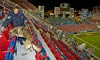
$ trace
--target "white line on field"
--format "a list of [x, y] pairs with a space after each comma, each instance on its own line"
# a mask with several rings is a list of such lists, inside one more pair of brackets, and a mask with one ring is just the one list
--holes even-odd
[[84, 33], [74, 34], [76, 35], [87, 34], [96, 33], [100, 33], [99, 31], [95, 31], [97, 32], [90, 32]]
[[91, 46], [100, 51], [100, 48], [99, 48], [88, 42], [87, 42], [80, 38], [74, 35], [73, 36], [75, 37], [86, 43]]

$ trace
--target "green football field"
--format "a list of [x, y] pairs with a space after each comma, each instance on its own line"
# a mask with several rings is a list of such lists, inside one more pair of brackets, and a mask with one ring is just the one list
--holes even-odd
[[77, 41], [80, 45], [82, 43], [86, 43], [86, 48], [93, 48], [95, 50], [94, 54], [98, 57], [100, 58], [100, 32], [91, 32], [87, 33], [83, 33], [75, 35], [73, 36], [77, 38]]

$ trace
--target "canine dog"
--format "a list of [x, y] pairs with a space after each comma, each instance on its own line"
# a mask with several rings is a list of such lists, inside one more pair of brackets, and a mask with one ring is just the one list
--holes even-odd
[[27, 54], [27, 50], [31, 50], [30, 51], [34, 49], [36, 51], [40, 52], [41, 50], [41, 48], [40, 48], [34, 44], [33, 45], [34, 39], [33, 41], [32, 36], [28, 30], [28, 28], [26, 27], [15, 27], [15, 28], [10, 30], [10, 34], [11, 36], [16, 35], [17, 36], [26, 38], [26, 39], [24, 47], [24, 52], [21, 54], [23, 55]]
[[17, 37], [17, 31], [14, 27], [13, 29], [10, 29], [9, 34], [9, 39], [14, 36], [16, 35]]

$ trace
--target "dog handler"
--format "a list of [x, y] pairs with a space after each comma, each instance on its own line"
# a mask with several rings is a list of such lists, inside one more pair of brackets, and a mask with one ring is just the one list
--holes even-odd
[[[14, 27], [13, 29], [16, 28], [17, 30], [18, 35], [20, 31], [18, 31], [26, 25], [23, 23], [27, 21], [25, 16], [22, 12], [22, 10], [21, 12], [18, 6], [15, 6], [12, 11], [9, 12], [5, 20], [2, 25], [2, 31], [4, 31], [4, 28], [7, 27], [8, 24], [12, 23]], [[22, 43], [23, 38], [21, 38], [22, 40], [19, 41], [21, 42], [19, 43], [24, 44]], [[18, 37], [22, 37], [24, 36], [20, 36]]]
[[5, 21], [3, 22], [2, 27], [2, 32], [6, 26], [10, 23], [12, 23], [14, 26], [15, 27], [21, 26], [24, 27], [24, 23], [26, 19], [26, 18], [22, 12], [20, 11], [18, 6], [15, 6], [13, 10], [9, 12], [9, 13]]

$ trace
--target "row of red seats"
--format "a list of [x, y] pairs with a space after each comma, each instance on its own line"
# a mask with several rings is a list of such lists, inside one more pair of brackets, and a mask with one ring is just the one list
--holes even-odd
[[[45, 33], [49, 31], [46, 31], [48, 30], [42, 27], [44, 26], [40, 25], [35, 26], [39, 28], [40, 28], [44, 31], [42, 33], [41, 31], [41, 36], [42, 36], [44, 40], [47, 44], [50, 49], [53, 53], [57, 60], [66, 60], [68, 59], [64, 59], [62, 54], [61, 54], [56, 50], [58, 49], [54, 49], [56, 48], [52, 45], [52, 42], [48, 41], [48, 40], [44, 34]], [[52, 35], [53, 35], [50, 31], [49, 33]]]
[[68, 46], [63, 43], [63, 42], [59, 40], [60, 45], [61, 44], [66, 48], [67, 48], [68, 51], [72, 53], [70, 54], [74, 54], [78, 60], [82, 59], [69, 48], [68, 47]]
[[[63, 52], [64, 56], [65, 54], [68, 59], [69, 60], [73, 60], [72, 56], [71, 56], [67, 53], [70, 51], [64, 52], [67, 51], [63, 49], [62, 51], [62, 47], [57, 45], [60, 45], [55, 43], [56, 44], [58, 48], [61, 48], [59, 49]], [[45, 42], [47, 42], [48, 46], [49, 46], [51, 47], [49, 48], [54, 51], [55, 50], [57, 49], [53, 48], [55, 49], [53, 50], [52, 47], [52, 45], [50, 46], [50, 44], [52, 44], [54, 43], [49, 43], [49, 42], [46, 38], [46, 36], [42, 37], [44, 38]], [[52, 42], [56, 40], [54, 40], [50, 39]], [[61, 55], [56, 54], [59, 56]], [[40, 33], [42, 34], [44, 33]], [[42, 35], [42, 36], [43, 36], [44, 35]], [[58, 52], [56, 52], [56, 53], [57, 53]], [[57, 58], [58, 58], [58, 57], [57, 56]]]
[[34, 26], [37, 28], [35, 29], [39, 29], [38, 25], [34, 23]]
[[[63, 46], [59, 43], [57, 43], [59, 42], [53, 39], [52, 41], [53, 41], [62, 52], [62, 53], [66, 55], [66, 58], [67, 56], [69, 60], [74, 60], [75, 58], [74, 54], [70, 53], [70, 51], [68, 50]], [[68, 47], [67, 46], [67, 48], [68, 48]]]
[[61, 41], [59, 39], [58, 44], [62, 45], [62, 47], [67, 49], [70, 53], [71, 54], [73, 55], [73, 59], [76, 59], [81, 60], [81, 58], [76, 54], [67, 46]]
[[56, 58], [58, 60], [64, 60], [64, 59], [61, 55], [60, 53], [59, 55], [59, 53], [49, 40], [48, 40], [44, 34], [43, 33], [45, 32], [41, 32], [41, 36], [42, 36], [44, 40], [47, 44], [50, 49]]

